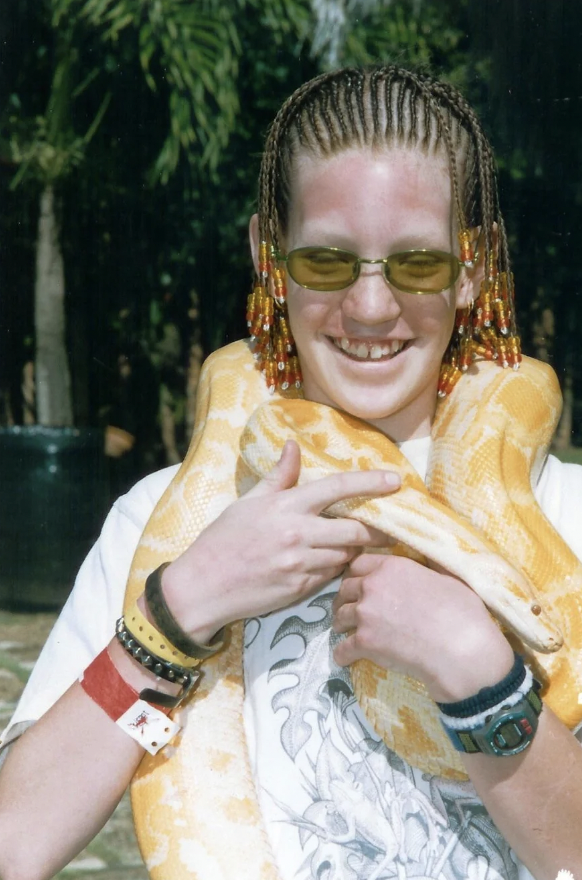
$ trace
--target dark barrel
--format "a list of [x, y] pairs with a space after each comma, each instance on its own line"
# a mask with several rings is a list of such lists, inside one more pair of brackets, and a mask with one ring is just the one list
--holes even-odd
[[104, 449], [103, 432], [97, 429], [57, 428], [25, 426], [0, 429], [0, 605], [13, 608], [40, 607], [53, 608], [61, 606], [67, 598], [79, 566], [98, 534], [109, 504], [108, 472]]

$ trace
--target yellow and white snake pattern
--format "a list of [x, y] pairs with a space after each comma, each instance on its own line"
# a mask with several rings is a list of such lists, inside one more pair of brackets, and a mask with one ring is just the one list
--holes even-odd
[[[153, 569], [183, 552], [199, 533], [276, 462], [287, 437], [297, 440], [302, 452], [301, 482], [333, 471], [381, 467], [400, 471], [403, 488], [383, 499], [351, 499], [335, 504], [327, 513], [356, 518], [383, 530], [412, 549], [414, 555], [436, 563], [462, 578], [476, 591], [504, 627], [515, 646], [526, 653], [543, 685], [544, 700], [570, 728], [582, 721], [582, 705], [578, 700], [582, 678], [582, 565], [550, 525], [532, 496], [560, 411], [561, 401], [557, 381], [549, 366], [526, 358], [518, 372], [503, 370], [490, 362], [474, 365], [448, 398], [438, 404], [426, 487], [396, 447], [378, 431], [331, 408], [298, 399], [297, 393], [270, 396], [247, 343], [240, 341], [216, 352], [205, 363], [200, 381], [196, 429], [184, 463], [156, 507], [146, 527], [133, 560], [125, 600], [126, 609], [143, 590], [144, 580]], [[262, 820], [249, 762], [243, 724], [242, 623], [236, 623], [227, 649], [204, 664], [204, 677], [193, 699], [177, 711], [182, 731], [170, 746], [142, 761], [132, 786], [134, 816], [142, 853], [153, 880], [277, 880], [278, 875]], [[437, 710], [420, 683], [359, 660], [351, 669], [354, 689], [364, 713], [388, 745], [416, 768], [454, 779], [466, 778], [462, 765], [440, 726]]]

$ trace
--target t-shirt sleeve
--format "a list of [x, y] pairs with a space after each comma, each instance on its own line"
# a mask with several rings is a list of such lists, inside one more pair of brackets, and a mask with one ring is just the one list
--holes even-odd
[[116, 620], [121, 615], [126, 584], [132, 559], [142, 532], [153, 509], [177, 470], [175, 466], [150, 475], [138, 483], [114, 504], [104, 523], [100, 536], [81, 566], [72, 591], [39, 657], [7, 729], [0, 742], [6, 744], [14, 738], [10, 732], [18, 724], [21, 731], [23, 723], [36, 720], [47, 711], [78, 677], [95, 656], [108, 644], [114, 633]]
[[535, 492], [539, 504], [551, 523], [578, 558], [582, 561], [582, 466], [571, 463], [564, 463], [551, 454], [547, 460], [540, 476]]

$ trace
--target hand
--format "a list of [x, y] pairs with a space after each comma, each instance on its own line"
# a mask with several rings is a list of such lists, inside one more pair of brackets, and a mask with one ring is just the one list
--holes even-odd
[[223, 625], [242, 618], [264, 614], [304, 599], [340, 573], [363, 547], [386, 546], [392, 542], [386, 535], [354, 520], [327, 518], [319, 514], [339, 499], [360, 496], [379, 496], [396, 490], [401, 483], [397, 474], [381, 471], [339, 473], [302, 486], [296, 486], [300, 468], [300, 451], [296, 443], [288, 441], [276, 467], [249, 492], [226, 509], [163, 574], [162, 583], [167, 602], [178, 622], [196, 641], [205, 642]]
[[459, 579], [445, 573], [432, 570], [408, 558], [364, 553], [350, 563], [333, 604], [333, 628], [336, 633], [349, 633], [335, 648], [334, 656], [338, 665], [347, 666], [359, 659], [368, 659], [380, 666], [412, 676], [426, 685], [432, 698], [440, 702], [452, 702], [475, 694], [480, 688], [497, 683], [509, 672], [513, 662], [512, 649], [479, 597]]

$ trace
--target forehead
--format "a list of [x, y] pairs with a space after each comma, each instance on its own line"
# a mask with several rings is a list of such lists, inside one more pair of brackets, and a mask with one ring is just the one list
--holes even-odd
[[356, 229], [359, 234], [376, 233], [381, 236], [412, 235], [416, 229], [421, 237], [443, 228], [443, 234], [450, 235], [452, 195], [448, 161], [442, 154], [427, 155], [417, 149], [392, 148], [383, 150], [360, 149], [345, 151], [330, 157], [302, 156], [296, 164], [291, 195], [289, 236], [308, 235], [324, 230], [352, 233]]

